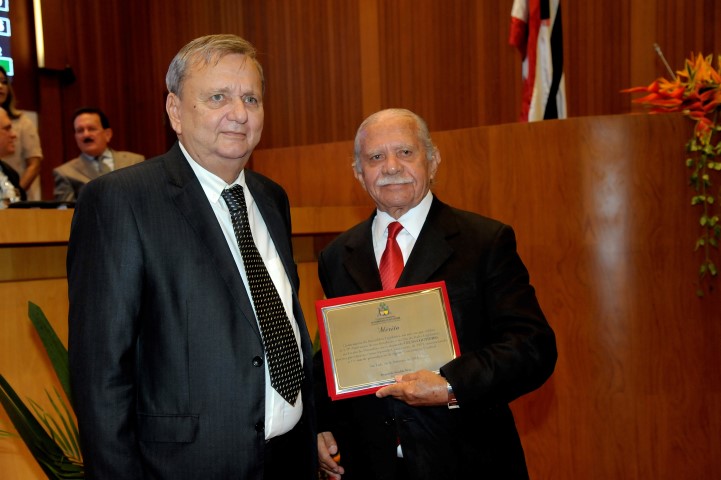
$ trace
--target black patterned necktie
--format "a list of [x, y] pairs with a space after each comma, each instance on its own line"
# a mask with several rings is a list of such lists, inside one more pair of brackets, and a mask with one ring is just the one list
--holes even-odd
[[293, 406], [296, 402], [303, 378], [303, 374], [298, 347], [293, 330], [284, 308], [282, 302], [253, 239], [248, 220], [248, 215], [242, 186], [236, 185], [223, 191], [222, 195], [230, 211], [234, 231], [241, 253], [265, 349], [272, 387], [287, 401]]

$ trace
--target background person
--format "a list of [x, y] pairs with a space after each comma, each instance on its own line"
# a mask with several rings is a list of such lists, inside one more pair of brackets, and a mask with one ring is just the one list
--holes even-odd
[[[508, 403], [542, 385], [552, 375], [557, 357], [555, 337], [540, 308], [527, 271], [517, 253], [513, 229], [497, 221], [448, 206], [429, 191], [442, 158], [432, 142], [426, 123], [409, 110], [391, 109], [374, 113], [362, 123], [355, 138], [355, 176], [378, 206], [372, 217], [342, 234], [319, 254], [319, 274], [325, 295], [329, 298], [445, 280], [462, 355], [440, 367], [440, 375], [426, 370], [404, 375], [375, 394], [330, 402], [324, 383], [323, 362], [316, 356], [319, 461], [324, 471], [334, 478], [355, 479], [524, 479], [528, 477], [523, 450]], [[404, 265], [400, 277], [383, 286], [379, 267], [387, 242], [388, 226], [397, 221], [402, 228], [397, 238]], [[340, 466], [330, 456], [340, 452]]]
[[12, 122], [13, 130], [17, 136], [15, 143], [15, 149], [13, 153], [0, 157], [20, 175], [20, 185], [27, 193], [27, 200], [41, 200], [40, 173], [43, 155], [37, 127], [30, 117], [15, 107], [16, 102], [14, 93], [5, 69], [0, 65], [0, 106], [6, 111]]
[[90, 181], [114, 170], [126, 167], [143, 161], [146, 157], [136, 153], [112, 150], [108, 146], [113, 134], [108, 117], [100, 109], [92, 107], [84, 107], [75, 111], [73, 115], [73, 124], [75, 140], [81, 152], [80, 156], [53, 169], [54, 185], [54, 200], [59, 201], [73, 201], [78, 198], [80, 190]]
[[[212, 35], [195, 39], [180, 50], [171, 63], [166, 78], [169, 93], [165, 107], [178, 140], [166, 154], [98, 178], [84, 187], [75, 209], [68, 251], [70, 373], [87, 477], [109, 479], [315, 479], [317, 453], [312, 389], [311, 345], [298, 298], [299, 279], [292, 252], [290, 210], [285, 190], [267, 178], [244, 168], [261, 135], [264, 122], [263, 73], [252, 44], [234, 35]], [[259, 323], [269, 312], [253, 288], [262, 264], [271, 278], [264, 285], [267, 298], [278, 296], [281, 303], [272, 313], [286, 331], [288, 343], [276, 349], [279, 333], [266, 331]], [[293, 357], [288, 369], [298, 374], [280, 386], [270, 374], [272, 359], [280, 353]], [[248, 217], [234, 223], [231, 213], [244, 197]], [[257, 248], [253, 259], [246, 254], [251, 242]], [[234, 229], [240, 227], [242, 247]]]
[[[15, 144], [17, 137], [12, 127], [12, 122], [6, 111], [0, 107], [0, 157], [11, 155], [15, 152]], [[20, 185], [19, 174], [8, 164], [0, 159], [0, 171], [11, 185], [11, 192], [5, 192], [6, 185], [0, 185], [2, 192], [0, 196], [0, 201], [6, 198], [15, 198], [19, 200], [26, 200], [26, 193]], [[13, 193], [12, 189], [16, 190]]]

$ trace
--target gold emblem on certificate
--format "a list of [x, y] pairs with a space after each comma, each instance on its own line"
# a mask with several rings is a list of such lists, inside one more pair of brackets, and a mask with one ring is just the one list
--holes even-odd
[[384, 385], [393, 383], [395, 376], [423, 369], [437, 371], [443, 365], [459, 355], [458, 345], [444, 281], [390, 290], [317, 301], [316, 306], [322, 351], [329, 394], [334, 400], [349, 397], [373, 393]]

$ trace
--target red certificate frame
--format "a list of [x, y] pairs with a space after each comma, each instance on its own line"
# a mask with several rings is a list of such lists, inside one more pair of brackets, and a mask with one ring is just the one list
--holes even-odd
[[399, 288], [315, 301], [328, 394], [334, 400], [372, 394], [384, 386], [395, 382], [395, 376], [423, 369], [438, 371], [441, 366], [460, 355], [460, 351], [445, 283], [441, 281]]

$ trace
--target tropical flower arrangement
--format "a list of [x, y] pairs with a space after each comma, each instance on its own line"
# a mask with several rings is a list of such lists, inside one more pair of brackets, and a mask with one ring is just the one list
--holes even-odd
[[695, 243], [695, 250], [701, 252], [702, 260], [699, 269], [699, 285], [697, 289], [697, 295], [701, 296], [713, 290], [713, 282], [717, 277], [720, 263], [719, 242], [721, 238], [721, 223], [719, 219], [719, 203], [721, 199], [721, 132], [719, 113], [721, 109], [721, 55], [716, 58], [717, 69], [713, 68], [713, 56], [691, 55], [685, 62], [685, 68], [673, 74], [671, 79], [659, 78], [646, 87], [633, 87], [623, 92], [643, 92], [647, 95], [632, 101], [650, 108], [650, 113], [666, 113], [681, 112], [695, 123], [693, 135], [686, 145], [687, 156], [685, 163], [690, 172], [689, 183], [693, 190], [690, 203], [699, 211], [700, 234]]

